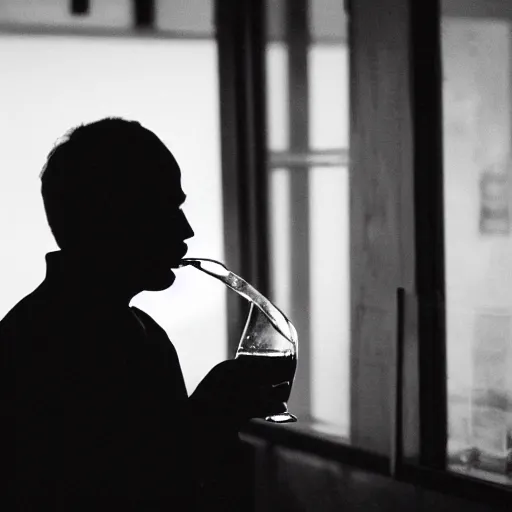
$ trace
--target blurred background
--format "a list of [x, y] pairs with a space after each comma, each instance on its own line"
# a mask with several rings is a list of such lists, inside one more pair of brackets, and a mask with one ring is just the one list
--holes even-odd
[[[374, 485], [329, 462], [342, 446], [365, 451], [349, 460], [371, 460], [385, 475], [401, 455], [396, 441], [401, 435], [407, 460], [429, 466], [430, 441], [440, 455], [433, 467], [510, 488], [512, 481], [512, 5], [506, 0], [444, 0], [430, 4], [431, 24], [421, 22], [420, 7], [408, 0], [261, 0], [147, 0], [2, 0], [0, 7], [0, 318], [45, 278], [44, 254], [57, 248], [46, 222], [38, 176], [54, 143], [71, 127], [111, 115], [138, 120], [161, 138], [179, 162], [187, 199], [184, 209], [197, 235], [189, 243], [189, 256], [217, 258], [269, 296], [289, 317], [299, 331], [299, 363], [289, 407], [300, 419], [299, 424], [247, 433], [255, 458], [256, 509], [310, 510], [316, 495], [326, 511], [346, 502], [337, 483], [354, 490], [352, 506], [367, 505], [360, 496], [374, 493]], [[132, 302], [153, 316], [176, 345], [189, 393], [215, 364], [235, 353], [248, 308], [222, 286], [190, 268], [184, 268], [169, 291], [139, 294]], [[396, 287], [405, 287], [405, 362], [397, 358], [400, 312], [396, 303]], [[422, 271], [438, 262], [435, 300], [420, 289]], [[267, 448], [294, 441], [312, 452], [312, 460], [292, 448], [270, 453]], [[420, 316], [426, 311], [436, 311], [430, 339]], [[420, 47], [438, 63], [439, 77], [418, 56]], [[424, 408], [430, 394], [439, 407], [439, 415]], [[440, 347], [433, 361], [428, 361], [427, 343]], [[421, 200], [433, 206], [439, 220], [419, 207]], [[418, 190], [419, 184], [433, 181], [440, 188]], [[434, 441], [428, 436], [430, 425], [442, 434]], [[435, 102], [433, 111], [422, 103], [423, 95]], [[272, 471], [261, 461], [278, 459]], [[422, 378], [433, 367], [433, 381]], [[403, 369], [406, 381], [395, 380]], [[287, 497], [273, 500], [274, 491]], [[437, 147], [435, 154], [420, 148]]]

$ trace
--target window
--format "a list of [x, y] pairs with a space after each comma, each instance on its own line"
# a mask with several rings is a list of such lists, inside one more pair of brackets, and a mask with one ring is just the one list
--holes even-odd
[[448, 447], [449, 467], [453, 470], [512, 486], [512, 153], [512, 6], [506, 1], [489, 4], [481, 0], [471, 7], [447, 0], [442, 25], [443, 99], [444, 121], [444, 188], [446, 315], [448, 382]]
[[348, 64], [347, 23], [342, 2], [318, 1], [267, 2], [268, 27], [266, 49], [268, 155], [271, 297], [296, 326], [299, 337], [299, 363], [289, 407], [305, 423], [309, 419], [313, 428], [349, 437], [350, 384], [349, 380], [350, 298], [348, 222], [349, 218], [348, 169]]
[[[0, 134], [3, 142], [0, 157], [0, 228], [2, 252], [0, 260], [0, 317], [4, 316], [13, 305], [42, 281], [45, 273], [44, 253], [57, 249], [47, 225], [40, 195], [39, 173], [54, 142], [70, 128], [78, 124], [113, 115], [137, 120], [155, 132], [174, 153], [181, 167], [183, 185], [188, 197], [184, 209], [196, 233], [189, 243], [189, 254], [223, 259], [223, 225], [219, 131], [217, 49], [214, 40], [175, 40], [123, 37], [28, 35], [0, 34], [0, 60], [2, 64], [2, 79], [0, 85]], [[207, 279], [192, 269], [179, 270], [175, 285], [167, 291], [157, 293], [143, 292], [131, 302], [147, 311], [162, 325], [177, 348], [189, 392], [209, 370], [226, 356], [226, 319], [224, 287]]]

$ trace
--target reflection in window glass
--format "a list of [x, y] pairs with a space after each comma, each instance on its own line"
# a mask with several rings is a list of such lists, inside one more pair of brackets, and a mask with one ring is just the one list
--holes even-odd
[[443, 87], [446, 280], [449, 441], [448, 445], [449, 461], [452, 469], [469, 472], [476, 476], [512, 485], [512, 196], [511, 124], [512, 114], [512, 23], [498, 19], [445, 17], [442, 26]]
[[[179, 41], [122, 39], [2, 36], [0, 40], [0, 61], [2, 65], [2, 79], [0, 83], [0, 135], [3, 142], [0, 154], [0, 232], [2, 251], [0, 259], [0, 317], [4, 316], [12, 306], [41, 282], [45, 273], [44, 253], [57, 248], [46, 222], [40, 191], [39, 173], [53, 143], [71, 127], [107, 116], [118, 116], [137, 120], [155, 132], [174, 153], [181, 167], [183, 187], [188, 196], [184, 209], [196, 233], [195, 238], [189, 240], [189, 254], [223, 259], [223, 233], [218, 110], [216, 44], [211, 41]], [[224, 287], [189, 268], [180, 270], [174, 286], [163, 292], [144, 292], [131, 302], [147, 311], [166, 330], [177, 349], [189, 391], [193, 389], [210, 368], [226, 356], [226, 320]]]

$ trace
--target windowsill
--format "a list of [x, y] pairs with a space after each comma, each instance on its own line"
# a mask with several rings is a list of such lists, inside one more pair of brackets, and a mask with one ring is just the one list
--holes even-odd
[[451, 465], [448, 470], [460, 475], [484, 481], [487, 481], [491, 483], [509, 487], [512, 489], [512, 475], [504, 475], [476, 468], [472, 468], [468, 469], [462, 465]]
[[345, 445], [350, 445], [350, 437], [341, 433], [342, 428], [335, 425], [319, 422], [312, 419], [301, 419], [295, 423], [276, 424], [259, 419], [255, 419], [250, 422], [248, 429], [263, 433], [268, 432], [270, 436], [276, 435], [280, 436], [279, 432], [290, 432], [292, 436], [297, 435], [306, 435], [329, 442], [339, 443]]
[[333, 434], [333, 429], [310, 421], [302, 420], [294, 424], [279, 425], [259, 420], [252, 420], [241, 432], [242, 436], [246, 434], [264, 440], [270, 448], [282, 447], [314, 455], [362, 470], [386, 476], [399, 482], [407, 483], [426, 490], [498, 507], [511, 503], [512, 489], [501, 482], [489, 482], [474, 472], [460, 472], [451, 470], [438, 470], [405, 463], [398, 465], [395, 476], [392, 475], [389, 458], [384, 456], [369, 452], [361, 448], [350, 445], [350, 440], [345, 436]]
[[512, 501], [512, 488], [504, 485], [486, 480], [474, 472], [467, 472], [463, 473], [456, 471], [451, 468], [447, 470], [439, 470], [408, 464], [403, 464], [398, 471], [397, 480], [408, 483], [427, 490], [464, 499], [464, 500], [477, 502], [498, 508], [505, 507], [505, 510], [510, 510], [510, 505]]
[[276, 424], [257, 419], [248, 423], [241, 433], [260, 438], [272, 446], [278, 446], [308, 453], [380, 474], [389, 474], [389, 462], [387, 457], [366, 451], [360, 448], [352, 446], [349, 437], [339, 433], [339, 427], [322, 423], [309, 419], [302, 419], [296, 423], [282, 424]]

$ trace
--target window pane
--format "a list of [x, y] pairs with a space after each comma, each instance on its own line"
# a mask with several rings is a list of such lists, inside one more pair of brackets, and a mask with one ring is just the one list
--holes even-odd
[[289, 97], [288, 90], [289, 86], [288, 79], [288, 55], [286, 45], [281, 43], [269, 43], [266, 47], [266, 70], [268, 94], [267, 103], [267, 113], [268, 135], [267, 143], [270, 150], [275, 151], [282, 151], [288, 149], [289, 145], [289, 118], [288, 113]]
[[310, 172], [310, 280], [311, 302], [310, 310], [311, 320], [311, 372], [312, 416], [323, 423], [335, 426], [338, 433], [348, 437], [350, 432], [348, 391], [350, 387], [349, 373], [350, 327], [349, 235], [349, 197], [347, 168], [312, 168]]
[[339, 0], [311, 0], [310, 5], [311, 27], [312, 37], [315, 42], [328, 41], [346, 42], [347, 36], [347, 22], [346, 15], [343, 8], [343, 3]]
[[[348, 220], [349, 216], [347, 155], [348, 143], [348, 53], [345, 38], [325, 38], [305, 44], [313, 30], [325, 25], [325, 19], [318, 18], [322, 7], [336, 11], [336, 20], [346, 22], [342, 2], [306, 2], [308, 10], [291, 2], [287, 9], [280, 9], [282, 25], [294, 33], [291, 41], [283, 31], [281, 40], [276, 43], [271, 23], [267, 47], [267, 108], [269, 163], [269, 213], [270, 227], [271, 297], [288, 316], [297, 328], [299, 339], [299, 363], [289, 405], [290, 411], [298, 415], [302, 425], [308, 424], [323, 431], [349, 437], [349, 331]], [[266, 1], [273, 8], [285, 6], [285, 2]], [[300, 35], [296, 32], [307, 25], [309, 29]]]
[[290, 169], [275, 169], [270, 175], [270, 207], [271, 215], [270, 219], [271, 227], [270, 239], [272, 260], [271, 273], [271, 294], [274, 300], [285, 313], [289, 314], [291, 308], [291, 274], [289, 271], [289, 263], [292, 257], [290, 243], [290, 233], [291, 229], [290, 218]]
[[[3, 142], [0, 154], [0, 231], [2, 251], [0, 258], [0, 317], [42, 281], [45, 271], [44, 253], [57, 248], [47, 225], [40, 194], [39, 172], [56, 139], [71, 127], [107, 116], [118, 116], [138, 120], [157, 134], [176, 156], [182, 170], [183, 187], [188, 196], [184, 209], [197, 235], [189, 241], [190, 255], [214, 257], [223, 260], [223, 231], [220, 159], [216, 44], [211, 41], [178, 41], [122, 39], [0, 36], [0, 60], [2, 64], [2, 79], [0, 83], [0, 136]], [[193, 389], [210, 368], [226, 356], [226, 320], [224, 287], [192, 269], [179, 270], [175, 286], [163, 292], [144, 292], [131, 302], [147, 311], [162, 325], [177, 348], [189, 390]]]
[[285, 38], [286, 8], [286, 0], [267, 0], [266, 3], [267, 14], [266, 12], [267, 36], [269, 41], [281, 41]]
[[511, 153], [512, 87], [512, 24], [510, 20], [485, 15], [485, 9], [476, 10], [474, 14], [457, 17], [449, 1], [450, 16], [445, 16], [442, 23], [442, 46], [443, 68], [445, 226], [449, 441], [448, 447], [450, 468], [484, 478], [512, 485], [512, 245], [512, 168]]
[[[339, 0], [310, 0], [309, 5], [310, 31], [311, 38], [315, 42], [345, 42], [347, 38], [347, 22], [346, 15], [343, 8], [343, 3]], [[286, 24], [286, 4], [287, 0], [267, 0], [268, 7], [267, 24], [268, 36], [271, 41], [281, 41], [285, 38]]]
[[344, 45], [314, 45], [310, 50], [309, 55], [310, 107], [310, 145], [312, 149], [319, 150], [338, 148], [348, 149], [349, 143], [348, 90], [349, 86], [348, 67], [348, 47]]

